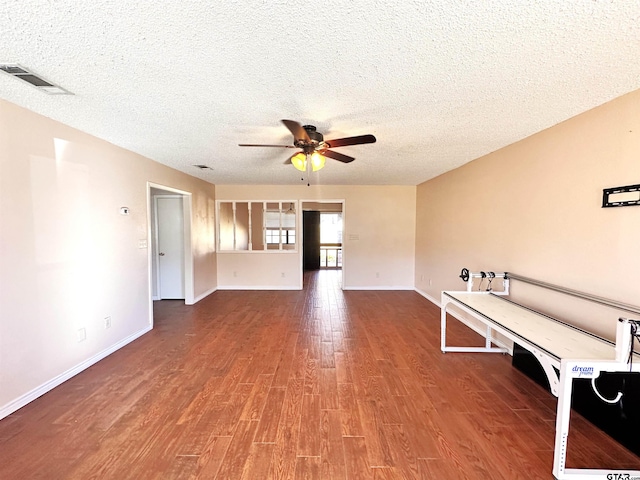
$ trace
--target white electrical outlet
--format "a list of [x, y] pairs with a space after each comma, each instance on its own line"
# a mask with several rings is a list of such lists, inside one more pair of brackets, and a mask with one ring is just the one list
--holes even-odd
[[285, 278], [285, 272], [282, 272], [281, 275], [282, 278]]
[[77, 330], [77, 338], [79, 343], [86, 340], [86, 330], [85, 328], [81, 328]]
[[376, 278], [379, 278], [380, 276], [379, 272], [376, 272]]
[[104, 321], [105, 329], [107, 329], [111, 328], [112, 321], [110, 316], [108, 316], [104, 318]]
[[237, 277], [237, 271], [233, 271], [233, 277]]
[[429, 279], [429, 286], [432, 286], [432, 279]]

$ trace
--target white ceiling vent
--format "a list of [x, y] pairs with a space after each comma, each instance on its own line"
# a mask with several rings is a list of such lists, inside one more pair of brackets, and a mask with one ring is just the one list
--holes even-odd
[[72, 95], [72, 93], [59, 86], [48, 81], [18, 64], [0, 64], [0, 70], [33, 86], [49, 94], [59, 94]]

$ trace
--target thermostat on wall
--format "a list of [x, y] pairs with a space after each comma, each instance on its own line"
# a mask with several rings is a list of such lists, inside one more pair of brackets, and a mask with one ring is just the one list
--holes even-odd
[[121, 207], [120, 209], [120, 213], [123, 215], [129, 215], [130, 209], [127, 207]]

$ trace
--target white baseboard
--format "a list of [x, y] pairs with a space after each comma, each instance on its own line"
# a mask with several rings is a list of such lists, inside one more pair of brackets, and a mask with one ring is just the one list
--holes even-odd
[[285, 286], [253, 285], [226, 285], [224, 286], [218, 286], [217, 289], [220, 290], [282, 290], [280, 291], [289, 290], [301, 290], [300, 286]]
[[[486, 330], [482, 328], [468, 319], [458, 314], [457, 312], [447, 311], [448, 314], [452, 316], [465, 325], [480, 335], [484, 338], [486, 338]], [[441, 303], [437, 300], [427, 293], [415, 287], [416, 292], [434, 304], [439, 308], [441, 308]], [[492, 342], [498, 346], [507, 350], [510, 355], [513, 355], [513, 346], [506, 344], [498, 339], [494, 338], [493, 337]]]
[[436, 299], [430, 295], [428, 293], [417, 288], [415, 288], [415, 291], [437, 306], [438, 308], [442, 308], [441, 307], [440, 301]]
[[356, 290], [367, 291], [411, 291], [415, 289], [413, 287], [405, 286], [343, 286], [343, 290], [351, 290], [358, 291]]
[[89, 367], [150, 331], [153, 327], [149, 326], [135, 333], [77, 365], [12, 401], [0, 408], [0, 420], [13, 413], [34, 400], [48, 392]]
[[194, 300], [192, 304], [194, 304], [198, 302], [216, 291], [218, 287], [214, 287], [210, 289], [199, 295], [198, 297], [194, 298]]

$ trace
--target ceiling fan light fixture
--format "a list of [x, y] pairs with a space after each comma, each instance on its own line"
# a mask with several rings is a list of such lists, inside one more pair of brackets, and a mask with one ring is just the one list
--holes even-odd
[[311, 155], [311, 161], [312, 169], [314, 172], [319, 170], [323, 168], [325, 165], [325, 160], [326, 160], [324, 156], [317, 152], [313, 152]]
[[282, 122], [293, 135], [293, 145], [253, 144], [238, 144], [244, 147], [266, 147], [297, 148], [302, 150], [288, 159], [283, 163], [293, 164], [296, 169], [302, 172], [317, 172], [325, 166], [326, 157], [344, 163], [350, 163], [356, 158], [331, 150], [331, 148], [338, 147], [375, 143], [376, 139], [374, 135], [369, 134], [342, 138], [325, 141], [323, 135], [312, 125], [302, 125], [296, 121], [283, 119]]
[[291, 162], [295, 168], [299, 170], [300, 171], [305, 172], [306, 170], [306, 155], [301, 152], [291, 157]]

